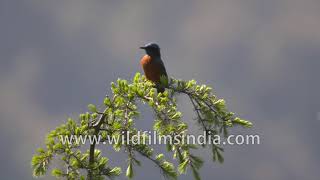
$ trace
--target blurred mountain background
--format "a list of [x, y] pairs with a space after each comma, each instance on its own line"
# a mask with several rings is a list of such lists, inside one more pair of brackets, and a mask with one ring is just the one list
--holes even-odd
[[[0, 175], [2, 179], [33, 179], [30, 161], [37, 147], [44, 145], [44, 138], [47, 132], [65, 121], [67, 117], [77, 117], [78, 113], [86, 111], [87, 103], [101, 104], [105, 94], [110, 93], [109, 84], [119, 77], [129, 79], [138, 71], [142, 72], [138, 61], [144, 52], [137, 48], [150, 41], [157, 42], [160, 46], [168, 75], [186, 80], [195, 79], [199, 82], [213, 86], [217, 95], [225, 99], [230, 110], [236, 112], [240, 117], [250, 120], [255, 124], [251, 130], [236, 128], [230, 132], [260, 134], [262, 144], [258, 145], [227, 146], [225, 152], [225, 164], [210, 163], [211, 156], [208, 150], [200, 154], [207, 161], [201, 171], [203, 179], [274, 180], [308, 179], [314, 180], [319, 178], [320, 148], [318, 137], [320, 121], [320, 85], [319, 81], [320, 53], [320, 0], [190, 0], [137, 1], [119, 0], [115, 1], [87, 0], [0, 0], [0, 132], [1, 154]], [[136, 179], [161, 179], [159, 170], [149, 162], [143, 160], [143, 166], [136, 169]], [[143, 114], [139, 123], [143, 129], [149, 129], [153, 121], [151, 112], [142, 108]], [[179, 97], [185, 120], [192, 126], [192, 113], [191, 108], [184, 99]], [[127, 164], [121, 159], [122, 155], [106, 151], [112, 165]], [[182, 175], [180, 179], [194, 179], [189, 171], [187, 175]]]

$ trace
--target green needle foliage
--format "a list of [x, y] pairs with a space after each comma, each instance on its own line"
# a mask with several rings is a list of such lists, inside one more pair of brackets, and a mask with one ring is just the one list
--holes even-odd
[[[118, 79], [116, 83], [111, 83], [112, 95], [105, 97], [103, 102], [104, 106], [101, 111], [93, 104], [88, 105], [89, 112], [79, 115], [79, 120], [68, 119], [66, 123], [49, 132], [45, 140], [46, 147], [38, 149], [32, 160], [33, 175], [37, 177], [45, 175], [53, 158], [61, 160], [64, 165], [63, 169], [53, 168], [52, 175], [61, 179], [88, 179], [92, 180], [105, 179], [112, 179], [120, 175], [122, 171], [120, 167], [112, 167], [108, 164], [109, 158], [102, 156], [101, 151], [96, 148], [96, 144], [105, 142], [110, 138], [117, 138], [119, 141], [112, 144], [114, 151], [123, 151], [127, 154], [128, 164], [126, 168], [126, 175], [129, 179], [134, 177], [134, 169], [141, 164], [138, 155], [151, 161], [160, 169], [162, 174], [168, 179], [177, 179], [178, 175], [185, 173], [189, 169], [192, 171], [195, 179], [200, 180], [199, 170], [203, 164], [203, 160], [199, 157], [192, 154], [191, 150], [199, 148], [197, 145], [185, 143], [184, 139], [188, 132], [188, 125], [182, 120], [182, 113], [178, 110], [176, 98], [178, 94], [183, 94], [189, 99], [194, 109], [196, 117], [195, 122], [199, 127], [209, 135], [222, 135], [227, 136], [227, 130], [235, 125], [239, 125], [248, 128], [252, 126], [251, 122], [235, 117], [234, 114], [226, 109], [225, 101], [216, 97], [212, 92], [211, 88], [205, 85], [197, 85], [195, 80], [187, 81], [177, 80], [172, 78], [169, 82], [162, 82], [167, 88], [165, 92], [161, 93], [156, 93], [155, 85], [137, 72], [131, 83], [126, 80]], [[151, 146], [146, 143], [136, 143], [131, 139], [119, 138], [124, 132], [130, 132], [130, 138], [138, 133], [135, 121], [139, 116], [139, 112], [137, 106], [138, 103], [149, 105], [154, 112], [155, 117], [153, 129], [160, 135], [181, 137], [174, 140], [175, 143], [167, 144], [167, 151], [172, 152], [173, 157], [166, 158], [162, 153], [157, 154]], [[93, 139], [88, 150], [83, 152], [80, 149], [83, 144], [76, 139], [72, 139], [71, 143], [67, 143], [62, 141], [61, 137], [72, 136], [87, 136], [92, 137], [97, 136], [101, 136], [100, 141]], [[209, 147], [212, 151], [212, 160], [222, 163], [223, 159], [222, 153], [223, 149], [213, 142], [199, 147]], [[168, 160], [175, 160], [179, 163], [177, 167]], [[148, 139], [148, 136], [141, 135], [140, 138]]]

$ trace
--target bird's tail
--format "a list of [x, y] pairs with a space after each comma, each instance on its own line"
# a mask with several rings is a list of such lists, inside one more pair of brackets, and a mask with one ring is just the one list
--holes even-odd
[[160, 86], [155, 87], [157, 88], [157, 92], [160, 93], [161, 92], [162, 94], [165, 90], [165, 88]]

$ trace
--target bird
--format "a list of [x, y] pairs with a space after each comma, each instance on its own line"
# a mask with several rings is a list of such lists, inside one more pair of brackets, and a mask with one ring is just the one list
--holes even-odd
[[158, 94], [159, 92], [163, 93], [165, 90], [165, 84], [163, 84], [163, 79], [164, 79], [166, 83], [168, 81], [168, 77], [165, 66], [161, 58], [160, 47], [155, 43], [149, 43], [139, 48], [145, 50], [146, 54], [141, 58], [140, 63], [147, 79], [155, 83]]

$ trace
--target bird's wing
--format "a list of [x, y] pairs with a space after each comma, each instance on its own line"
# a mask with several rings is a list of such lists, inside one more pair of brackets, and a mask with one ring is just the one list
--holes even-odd
[[159, 65], [160, 69], [159, 68], [160, 72], [160, 75], [164, 75], [167, 76], [167, 73], [163, 62], [160, 58], [159, 62], [158, 60], [157, 63], [161, 64]]
[[159, 69], [159, 80], [160, 84], [158, 84], [159, 88], [158, 86], [158, 92], [163, 92], [164, 90], [164, 86], [165, 88], [168, 84], [168, 76], [163, 62], [160, 58], [159, 61], [156, 61], [160, 64], [158, 65]]

